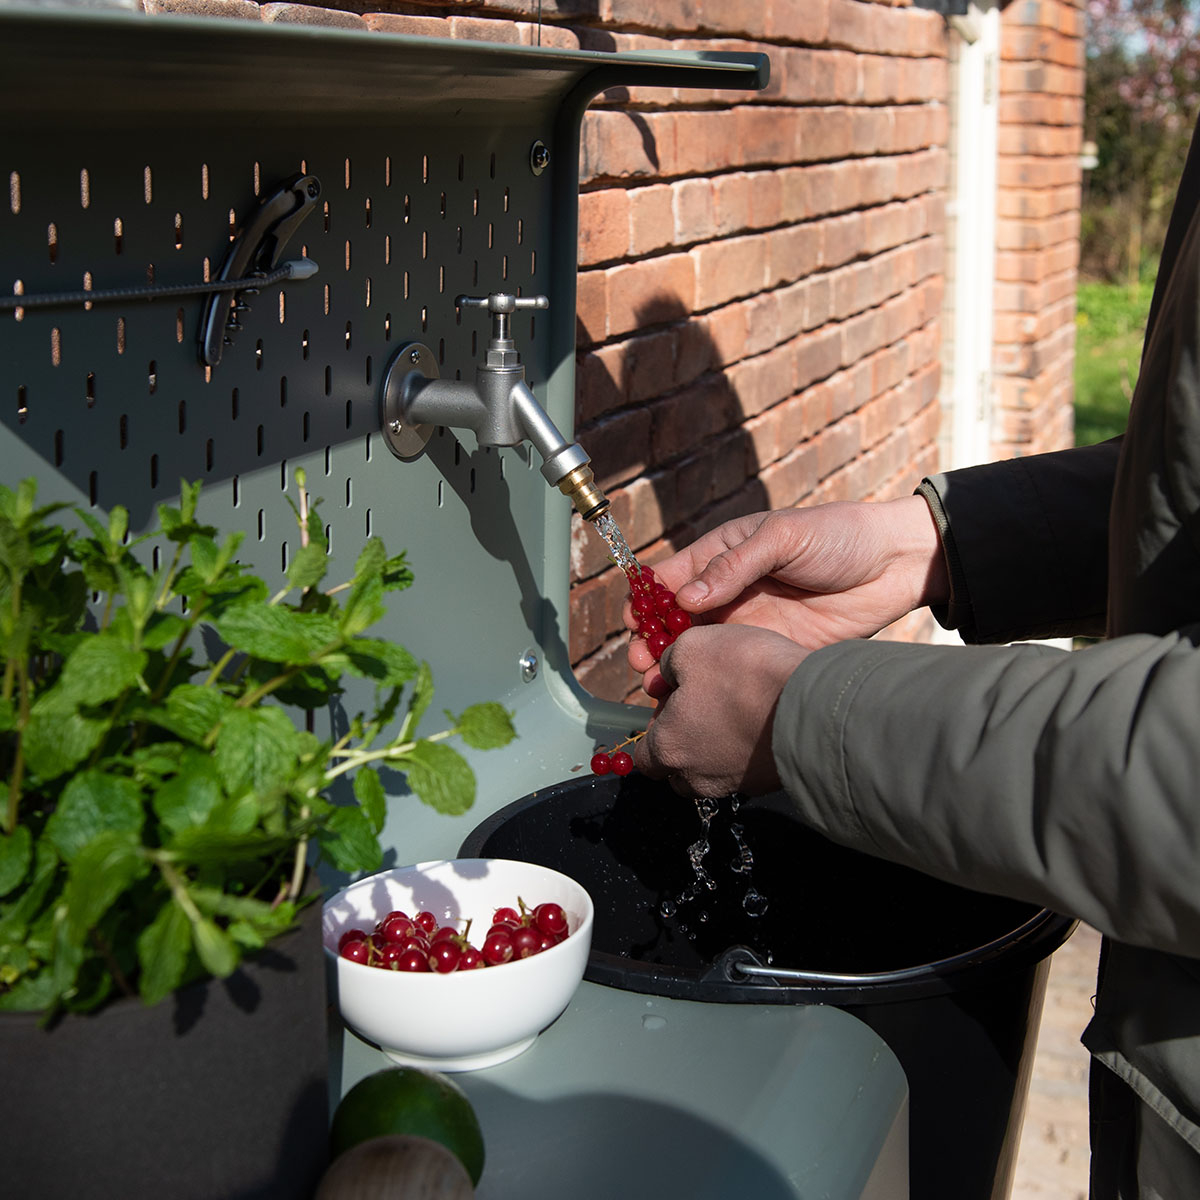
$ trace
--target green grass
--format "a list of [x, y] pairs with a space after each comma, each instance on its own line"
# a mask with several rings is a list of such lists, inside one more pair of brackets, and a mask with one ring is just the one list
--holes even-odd
[[1125, 430], [1130, 400], [1137, 377], [1146, 318], [1153, 289], [1153, 279], [1132, 287], [1118, 284], [1079, 283], [1077, 303], [1077, 335], [1075, 365], [1075, 440], [1077, 445], [1088, 445], [1116, 436]]

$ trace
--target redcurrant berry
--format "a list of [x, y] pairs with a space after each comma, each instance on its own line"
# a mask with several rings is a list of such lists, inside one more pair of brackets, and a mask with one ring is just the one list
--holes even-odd
[[515, 928], [520, 926], [522, 922], [522, 918], [515, 908], [508, 906], [497, 908], [493, 914], [493, 924], [503, 924], [511, 926]]
[[657, 610], [656, 605], [656, 601], [652, 596], [642, 594], [636, 597], [632, 602], [631, 606], [633, 613], [640, 618], [654, 615]]
[[345, 931], [339, 938], [338, 945], [339, 952], [347, 943], [353, 941], [366, 941], [369, 936], [367, 932], [358, 928], [354, 928]]
[[370, 962], [372, 955], [372, 948], [370, 942], [364, 938], [347, 940], [340, 948], [340, 955], [351, 961], [366, 964]]
[[540, 952], [541, 948], [541, 934], [527, 925], [514, 931], [511, 940], [513, 947], [514, 957], [519, 958], [529, 957]]
[[668, 627], [661, 618], [655, 616], [651, 617], [644, 617], [639, 622], [637, 633], [642, 637], [647, 639], [655, 633], [665, 631]]
[[658, 661], [667, 647], [674, 641], [674, 636], [668, 632], [663, 632], [652, 635], [647, 641], [647, 648], [654, 659]]
[[559, 904], [552, 902], [546, 902], [536, 906], [533, 911], [533, 919], [536, 926], [541, 932], [560, 937], [566, 934], [568, 927], [567, 919], [564, 911]]
[[415, 924], [427, 935], [431, 935], [438, 927], [438, 921], [436, 917], [432, 912], [423, 910], [417, 913], [413, 919]]
[[394, 969], [405, 972], [418, 973], [428, 973], [430, 969], [429, 956], [428, 951], [424, 952], [411, 948], [404, 951], [397, 961]]
[[677, 608], [671, 611], [666, 615], [665, 620], [667, 630], [676, 635], [691, 627], [693, 618], [686, 611]]
[[389, 915], [382, 923], [379, 932], [383, 939], [388, 943], [399, 943], [414, 933], [416, 928], [411, 920], [400, 913]]
[[601, 752], [594, 755], [590, 762], [590, 766], [593, 773], [597, 775], [603, 775], [608, 773], [611, 769], [611, 762], [610, 757], [605, 753]]
[[482, 947], [481, 951], [484, 961], [490, 966], [499, 965], [510, 961], [514, 955], [514, 950], [512, 938], [509, 933], [494, 932], [489, 934]]
[[621, 777], [630, 774], [634, 768], [634, 760], [628, 753], [621, 751], [613, 756], [612, 765], [613, 772]]
[[457, 942], [449, 940], [441, 940], [432, 945], [428, 960], [430, 969], [437, 973], [451, 973], [457, 969], [463, 954], [463, 950]]
[[665, 616], [676, 608], [674, 592], [664, 589], [655, 593], [654, 600], [654, 609], [660, 616]]
[[459, 971], [484, 968], [487, 964], [480, 950], [472, 945], [468, 945], [463, 952], [459, 964]]

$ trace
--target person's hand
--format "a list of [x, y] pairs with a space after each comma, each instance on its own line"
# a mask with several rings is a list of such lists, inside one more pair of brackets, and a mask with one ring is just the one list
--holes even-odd
[[737, 625], [710, 625], [685, 630], [666, 651], [659, 665], [668, 689], [646, 734], [635, 744], [635, 767], [651, 778], [664, 779], [680, 794], [696, 796], [724, 796], [736, 791], [754, 795], [778, 789], [779, 778], [770, 744], [775, 710], [784, 685], [808, 652], [795, 642], [775, 632]]
[[[699, 623], [751, 625], [781, 634], [809, 650], [850, 638], [870, 636], [915, 608], [946, 598], [948, 588], [941, 546], [929, 508], [919, 495], [882, 503], [834, 503], [806, 509], [787, 509], [734, 519], [654, 567], [657, 580], [676, 593], [676, 603]], [[628, 655], [632, 668], [643, 675], [643, 688], [658, 698], [666, 691], [659, 670], [642, 639], [633, 638]], [[624, 621], [633, 630], [637, 623], [627, 603]]]

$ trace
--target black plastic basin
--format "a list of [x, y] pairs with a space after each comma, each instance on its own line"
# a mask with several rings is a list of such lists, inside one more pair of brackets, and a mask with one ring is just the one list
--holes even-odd
[[[886, 1040], [906, 1071], [910, 1093], [911, 1200], [1002, 1200], [1009, 1192], [1050, 955], [1072, 932], [1075, 921], [1025, 903], [970, 891], [830, 843], [797, 823], [784, 795], [721, 804], [706, 831], [710, 849], [700, 862], [716, 887], [699, 884], [688, 851], [705, 832], [696, 804], [636, 774], [574, 779], [522, 798], [488, 818], [466, 838], [462, 855], [516, 858], [551, 866], [577, 879], [591, 894], [597, 911], [586, 979], [621, 989], [713, 1003], [828, 1003], [856, 1015]], [[734, 869], [745, 849], [753, 859], [749, 871]]]

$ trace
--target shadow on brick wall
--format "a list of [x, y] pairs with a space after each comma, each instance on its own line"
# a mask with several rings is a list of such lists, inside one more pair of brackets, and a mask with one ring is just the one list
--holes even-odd
[[[726, 520], [770, 507], [770, 495], [759, 474], [762, 465], [740, 397], [729, 376], [730, 349], [703, 318], [696, 318], [677, 296], [659, 291], [633, 306], [633, 331], [624, 340], [586, 350], [579, 358], [576, 435], [590, 456], [598, 481], [612, 502], [612, 513], [633, 550], [648, 564], [656, 563]], [[620, 614], [627, 588], [623, 576], [610, 562], [602, 539], [578, 530], [573, 555], [576, 573], [571, 606], [570, 655], [581, 684], [603, 699], [624, 700], [636, 696], [638, 680], [625, 663], [626, 634]]]

